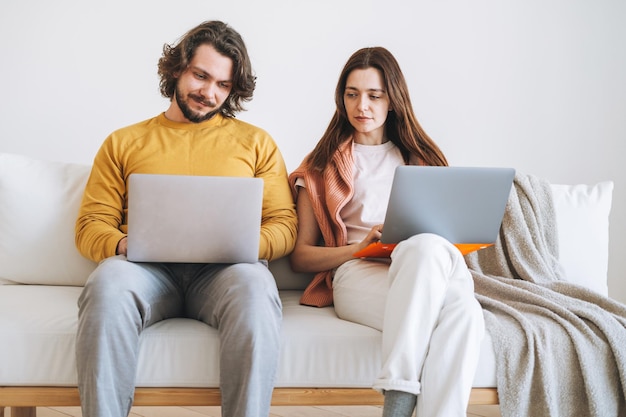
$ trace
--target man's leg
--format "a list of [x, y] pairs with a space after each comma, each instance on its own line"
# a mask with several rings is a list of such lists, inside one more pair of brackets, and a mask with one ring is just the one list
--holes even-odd
[[79, 388], [83, 415], [91, 417], [127, 417], [132, 405], [136, 373], [139, 335], [143, 329], [153, 323], [168, 317], [180, 315], [182, 303], [181, 291], [172, 281], [167, 269], [155, 264], [136, 264], [126, 261], [125, 257], [113, 257], [102, 262], [90, 276], [78, 301], [79, 314], [76, 350]]
[[222, 400], [222, 416], [227, 417], [257, 417], [268, 416], [280, 349], [280, 331], [282, 319], [282, 307], [275, 281], [267, 266], [260, 262], [255, 264], [241, 264], [214, 266], [207, 265], [201, 269], [187, 291], [186, 306], [189, 317], [201, 320], [218, 329], [220, 337], [220, 380]]

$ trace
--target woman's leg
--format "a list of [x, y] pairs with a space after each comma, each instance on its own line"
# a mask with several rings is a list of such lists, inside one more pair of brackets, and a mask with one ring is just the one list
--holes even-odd
[[443, 238], [430, 234], [421, 234], [400, 243], [393, 253], [389, 274], [390, 286], [385, 310], [383, 340], [383, 367], [374, 387], [382, 391], [401, 391], [418, 395], [417, 407], [418, 416], [465, 416], [467, 404], [484, 331], [482, 311], [474, 296], [472, 278], [459, 251]]
[[385, 306], [389, 284], [388, 277], [389, 263], [356, 259], [345, 263], [338, 268], [333, 279], [333, 295], [335, 312], [339, 318], [367, 326], [382, 331]]
[[[383, 330], [383, 320], [389, 284], [388, 272], [390, 263], [377, 261], [353, 260], [339, 267], [333, 281], [334, 305], [337, 315], [342, 319], [365, 325], [379, 330]], [[398, 391], [386, 391], [384, 400], [383, 417], [408, 417], [412, 415], [416, 404], [416, 395], [408, 392]]]

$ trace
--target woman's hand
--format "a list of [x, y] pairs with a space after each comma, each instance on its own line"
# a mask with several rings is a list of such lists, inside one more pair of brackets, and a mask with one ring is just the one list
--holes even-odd
[[382, 225], [374, 226], [363, 241], [349, 245], [334, 247], [319, 246], [322, 235], [319, 227], [306, 189], [302, 188], [298, 193], [296, 204], [298, 216], [298, 233], [294, 250], [289, 257], [292, 269], [297, 272], [319, 272], [333, 269], [350, 260], [355, 259], [353, 254], [370, 243], [380, 239]]
[[381, 235], [382, 235], [383, 225], [379, 224], [372, 227], [366, 236], [357, 246], [356, 252], [363, 249], [373, 243], [380, 241]]

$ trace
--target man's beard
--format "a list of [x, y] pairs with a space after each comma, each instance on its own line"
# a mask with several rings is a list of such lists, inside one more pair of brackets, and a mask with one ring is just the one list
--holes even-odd
[[[181, 92], [177, 88], [175, 93], [178, 106], [186, 119], [193, 123], [200, 123], [207, 120], [211, 119], [215, 114], [219, 113], [219, 108], [216, 109], [205, 114], [200, 114], [191, 109], [187, 101], [183, 96]], [[215, 104], [209, 101], [208, 105], [213, 105]]]

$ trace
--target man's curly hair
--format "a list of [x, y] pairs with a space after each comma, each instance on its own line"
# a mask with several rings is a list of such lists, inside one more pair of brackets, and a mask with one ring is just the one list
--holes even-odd
[[256, 86], [256, 77], [253, 73], [249, 56], [244, 42], [240, 34], [228, 25], [220, 21], [206, 21], [186, 33], [177, 44], [164, 44], [163, 53], [158, 63], [158, 72], [160, 79], [160, 91], [163, 96], [170, 99], [174, 96], [178, 78], [187, 68], [194, 56], [195, 52], [200, 45], [210, 44], [221, 54], [231, 59], [233, 64], [232, 90], [219, 111], [226, 117], [234, 117], [237, 112], [244, 110], [243, 103], [251, 100]]

